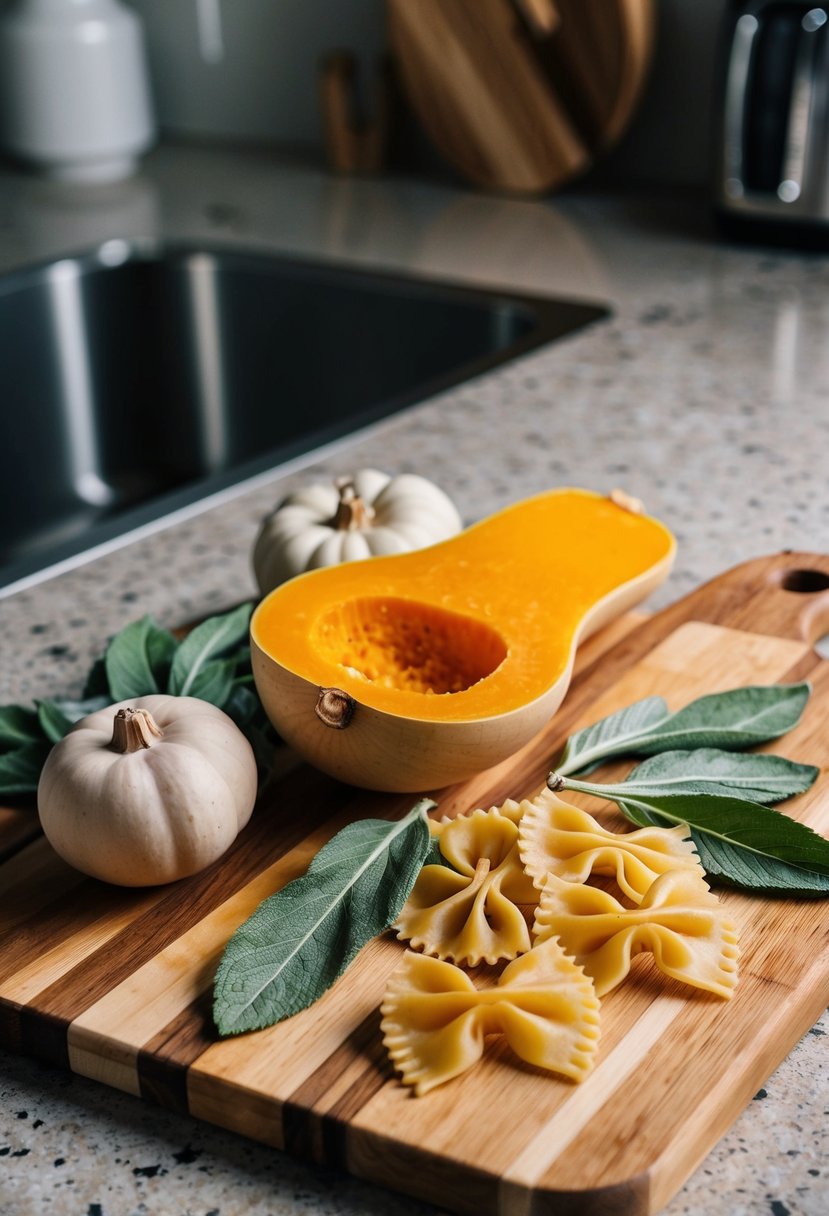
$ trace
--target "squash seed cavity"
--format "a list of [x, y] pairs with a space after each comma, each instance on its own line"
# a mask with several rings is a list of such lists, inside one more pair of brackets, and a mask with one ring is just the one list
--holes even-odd
[[383, 687], [425, 694], [442, 694], [462, 692], [491, 675], [506, 658], [507, 647], [502, 635], [483, 622], [427, 604], [390, 597], [372, 597], [349, 600], [330, 609], [318, 618], [313, 631], [315, 647], [322, 656], [351, 675], [356, 675]]

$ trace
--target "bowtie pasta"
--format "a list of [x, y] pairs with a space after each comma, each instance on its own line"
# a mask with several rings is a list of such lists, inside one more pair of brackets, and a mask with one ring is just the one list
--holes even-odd
[[549, 873], [569, 882], [584, 883], [594, 874], [613, 876], [626, 897], [639, 904], [653, 883], [662, 873], [679, 868], [689, 869], [703, 878], [703, 872], [687, 829], [682, 825], [672, 828], [648, 827], [621, 834], [608, 831], [586, 812], [563, 801], [546, 789], [534, 798], [521, 803], [519, 850], [524, 869], [539, 889], [543, 887]]
[[[519, 1058], [579, 1082], [594, 1067], [599, 1031], [599, 1001], [628, 977], [634, 955], [648, 951], [664, 975], [728, 999], [736, 986], [739, 953], [736, 928], [707, 884], [687, 827], [650, 827], [619, 834], [607, 830], [592, 816], [545, 790], [533, 797], [431, 824], [445, 864], [425, 865], [394, 927], [412, 947], [389, 982], [381, 1011], [384, 1042], [394, 1066], [418, 1096], [466, 1071], [481, 1057], [487, 1035], [502, 1034]], [[476, 987], [460, 965], [495, 964], [510, 960], [493, 986]], [[620, 898], [593, 884], [596, 877], [615, 880]], [[526, 918], [535, 909], [532, 935]]]
[[682, 982], [727, 998], [731, 996], [737, 981], [737, 931], [717, 898], [697, 873], [681, 867], [656, 878], [638, 907], [629, 910], [607, 892], [582, 884], [569, 883], [552, 874], [548, 876], [536, 914], [535, 936], [538, 943], [554, 937], [594, 979], [597, 995], [603, 996], [617, 986], [628, 974], [634, 954], [650, 951], [659, 970]]
[[599, 1035], [599, 1008], [592, 983], [553, 938], [507, 965], [494, 988], [477, 989], [466, 972], [451, 963], [409, 951], [389, 982], [381, 1011], [383, 1040], [393, 1064], [418, 1096], [470, 1069], [481, 1057], [487, 1035], [503, 1034], [513, 1052], [526, 1062], [579, 1081], [593, 1068]]
[[472, 966], [512, 959], [531, 948], [531, 936], [522, 906], [536, 906], [539, 894], [522, 867], [518, 851], [518, 827], [513, 817], [519, 804], [511, 803], [486, 811], [479, 809], [468, 815], [434, 825], [441, 853], [452, 868], [439, 864], [425, 865], [395, 925], [399, 938], [427, 954]]

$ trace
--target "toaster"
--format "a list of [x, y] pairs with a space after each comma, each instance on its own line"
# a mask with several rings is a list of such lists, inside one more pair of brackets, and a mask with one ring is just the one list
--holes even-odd
[[770, 234], [822, 239], [829, 237], [829, 0], [825, 7], [796, 0], [741, 0], [728, 4], [721, 44], [720, 95], [717, 116], [714, 193], [717, 211], [732, 233], [756, 232], [762, 229]]

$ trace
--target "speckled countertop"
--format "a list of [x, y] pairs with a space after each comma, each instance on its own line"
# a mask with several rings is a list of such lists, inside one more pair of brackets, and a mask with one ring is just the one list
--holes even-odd
[[[182, 238], [285, 251], [611, 304], [611, 318], [376, 426], [309, 465], [318, 474], [366, 465], [423, 472], [450, 490], [468, 521], [527, 494], [560, 484], [626, 488], [673, 528], [680, 544], [675, 573], [650, 604], [657, 608], [739, 560], [785, 548], [829, 549], [829, 257], [722, 245], [716, 241], [702, 197], [607, 196], [578, 190], [546, 203], [508, 200], [420, 182], [340, 179], [266, 156], [164, 147], [151, 155], [139, 179], [94, 191], [63, 188], [10, 171], [0, 174], [0, 270], [124, 237]], [[432, 1209], [350, 1179], [303, 1166], [272, 1150], [28, 1061], [0, 1055], [0, 1209], [4, 1216], [238, 1216], [414, 1216]], [[222, 609], [254, 591], [248, 558], [257, 523], [266, 507], [309, 472], [298, 468], [233, 500], [0, 602], [0, 703], [76, 692], [90, 661], [116, 629], [147, 611], [166, 626]], [[827, 1022], [809, 1032], [665, 1211], [672, 1216], [718, 1213], [816, 1216], [829, 1210]]]

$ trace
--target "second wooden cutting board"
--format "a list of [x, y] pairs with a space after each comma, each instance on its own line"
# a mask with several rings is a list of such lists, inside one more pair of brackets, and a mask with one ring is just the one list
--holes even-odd
[[[41, 837], [28, 842], [18, 831], [0, 875], [0, 1040], [8, 1048], [40, 1056], [121, 1089], [459, 1212], [538, 1216], [547, 1212], [648, 1213], [663, 1206], [829, 999], [829, 909], [826, 903], [723, 894], [742, 936], [741, 981], [730, 1004], [666, 981], [643, 956], [628, 981], [603, 1001], [599, 1065], [580, 1087], [522, 1065], [493, 1042], [478, 1068], [422, 1099], [414, 1099], [389, 1069], [380, 1041], [378, 1005], [403, 947], [389, 936], [372, 943], [331, 991], [311, 1009], [269, 1030], [219, 1042], [210, 1017], [211, 977], [228, 936], [265, 896], [303, 871], [314, 852], [342, 825], [360, 815], [394, 817], [410, 806], [412, 798], [360, 793], [300, 766], [278, 780], [229, 855], [204, 874], [164, 889], [123, 891], [81, 877], [58, 860]], [[643, 696], [659, 692], [675, 708], [703, 693], [743, 684], [812, 679], [814, 692], [802, 724], [773, 749], [799, 760], [829, 766], [829, 667], [809, 644], [829, 623], [829, 557], [786, 555], [743, 565], [634, 629], [588, 643], [566, 702], [547, 729], [522, 753], [478, 778], [438, 794], [441, 815], [536, 792], [567, 733]], [[824, 771], [812, 790], [785, 809], [823, 833], [829, 832], [829, 779]], [[608, 810], [603, 822], [622, 826]]]
[[404, 92], [430, 140], [452, 166], [472, 182], [490, 189], [532, 194], [554, 189], [590, 167], [623, 134], [641, 93], [650, 60], [654, 37], [654, 0], [416, 0], [387, 0], [389, 36]]

